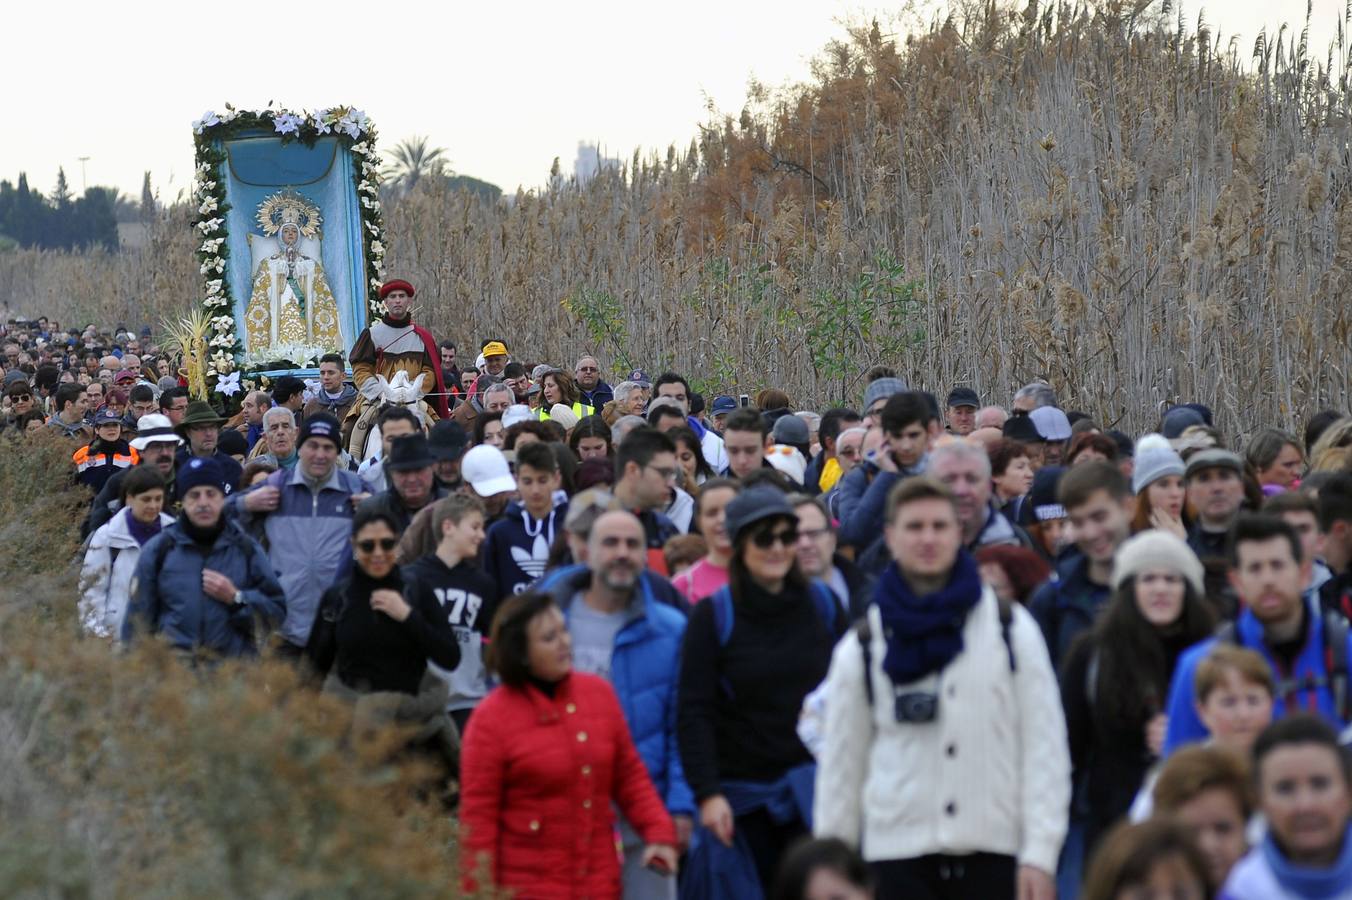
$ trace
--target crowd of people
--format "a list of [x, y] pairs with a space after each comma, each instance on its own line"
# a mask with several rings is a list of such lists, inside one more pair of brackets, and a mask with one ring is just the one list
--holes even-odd
[[[1222, 431], [1203, 402], [1169, 404], [1150, 433], [1131, 436], [1060, 405], [1053, 385], [1038, 381], [996, 398], [959, 384], [933, 395], [881, 365], [860, 374], [859, 404], [801, 411], [782, 390], [703, 397], [680, 372], [627, 371], [611, 386], [598, 356], [544, 362], [491, 336], [466, 353], [412, 325], [413, 285], [395, 280], [381, 289], [389, 312], [360, 335], [350, 357], [326, 355], [314, 381], [288, 375], [244, 395], [232, 415], [188, 394], [174, 360], [158, 352], [149, 333], [69, 331], [50, 321], [10, 323], [3, 338], [4, 432], [14, 443], [43, 428], [70, 442], [71, 477], [90, 492], [79, 621], [90, 637], [124, 645], [157, 637], [196, 666], [269, 654], [297, 666], [317, 689], [362, 705], [368, 720], [409, 725], [408, 749], [437, 763], [439, 798], [463, 829], [462, 884], [503, 886], [523, 898], [1181, 898], [1352, 898], [1352, 633], [1352, 415], [1334, 408], [1311, 414], [1300, 436], [1250, 421]], [[382, 406], [373, 379], [403, 370], [443, 387], [418, 407]], [[351, 453], [353, 429], [379, 429], [369, 454]]]

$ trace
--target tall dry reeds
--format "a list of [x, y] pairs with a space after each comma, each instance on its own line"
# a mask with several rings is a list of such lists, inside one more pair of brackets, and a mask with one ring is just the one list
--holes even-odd
[[[1199, 400], [1213, 406], [1224, 429], [1239, 434], [1267, 424], [1288, 427], [1319, 407], [1347, 405], [1352, 339], [1348, 52], [1341, 43], [1324, 59], [1286, 34], [1250, 49], [1173, 18], [1169, 7], [1143, 1], [989, 4], [900, 38], [866, 26], [822, 52], [809, 83], [775, 93], [756, 88], [740, 118], [711, 122], [687, 150], [635, 158], [583, 185], [566, 181], [492, 205], [429, 180], [387, 207], [391, 270], [417, 283], [421, 318], [468, 346], [489, 335], [506, 337], [520, 356], [565, 363], [582, 350], [597, 352], [615, 373], [629, 364], [678, 368], [705, 390], [784, 386], [799, 403], [859, 402], [859, 372], [885, 361], [931, 391], [967, 383], [996, 403], [1035, 376], [1048, 378], [1067, 405], [1132, 431], [1153, 426], [1163, 400]], [[25, 311], [101, 308], [102, 318], [195, 295], [188, 235], [173, 233], [157, 249], [124, 259], [16, 253], [0, 258], [0, 294]]]

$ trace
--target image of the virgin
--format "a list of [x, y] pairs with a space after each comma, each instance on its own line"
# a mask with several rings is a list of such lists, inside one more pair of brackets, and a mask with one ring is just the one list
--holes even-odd
[[248, 349], [252, 352], [273, 348], [300, 348], [340, 349], [342, 341], [339, 334], [336, 305], [319, 259], [321, 253], [318, 209], [297, 195], [274, 195], [259, 207], [258, 221], [265, 233], [248, 235], [253, 267], [253, 283], [245, 318]]

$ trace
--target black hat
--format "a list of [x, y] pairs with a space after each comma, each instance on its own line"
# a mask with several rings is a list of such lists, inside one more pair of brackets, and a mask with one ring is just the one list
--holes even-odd
[[782, 517], [795, 520], [795, 512], [782, 491], [769, 487], [754, 487], [745, 491], [728, 503], [725, 512], [725, 530], [730, 541], [736, 544], [739, 534], [755, 523], [766, 519]]
[[427, 442], [429, 451], [437, 460], [449, 462], [460, 459], [466, 451], [469, 437], [459, 423], [449, 420], [440, 420], [434, 424], [428, 435]]
[[1043, 440], [1031, 418], [1027, 414], [1017, 413], [1009, 417], [1003, 425], [1002, 432], [1005, 438], [1026, 443], [1037, 443]]
[[247, 440], [244, 435], [233, 429], [223, 429], [220, 435], [217, 446], [218, 451], [230, 456], [247, 454], [249, 450]]
[[972, 389], [968, 387], [957, 387], [952, 390], [948, 396], [947, 401], [947, 406], [951, 408], [955, 407], [968, 406], [975, 408], [980, 406], [979, 398], [976, 392]]
[[386, 471], [411, 471], [432, 467], [438, 460], [430, 453], [426, 436], [421, 433], [398, 437], [393, 441], [389, 455], [385, 459], [383, 467]]
[[342, 448], [341, 426], [336, 417], [327, 413], [316, 413], [305, 419], [300, 429], [296, 446], [303, 446], [309, 438], [317, 437], [331, 441], [338, 448]]
[[1104, 434], [1114, 441], [1118, 448], [1119, 458], [1132, 458], [1134, 455], [1134, 446], [1130, 437], [1119, 430], [1107, 430]]
[[1061, 519], [1066, 517], [1066, 513], [1057, 496], [1057, 491], [1060, 480], [1066, 469], [1060, 466], [1046, 466], [1036, 471], [1028, 499], [1021, 508], [1021, 524], [1033, 524], [1052, 519]]

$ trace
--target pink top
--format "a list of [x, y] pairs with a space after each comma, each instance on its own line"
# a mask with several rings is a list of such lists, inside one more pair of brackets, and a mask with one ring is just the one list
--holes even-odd
[[672, 579], [673, 584], [687, 600], [693, 603], [707, 598], [729, 583], [728, 568], [716, 566], [703, 557], [689, 568]]

